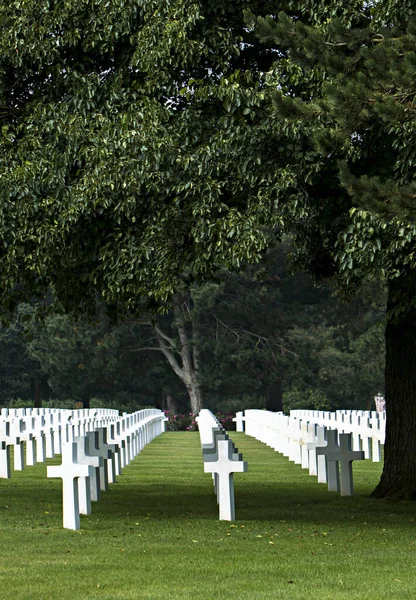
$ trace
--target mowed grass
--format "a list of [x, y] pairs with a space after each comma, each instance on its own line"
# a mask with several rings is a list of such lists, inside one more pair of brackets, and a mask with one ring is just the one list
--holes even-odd
[[220, 522], [210, 475], [204, 474], [198, 432], [173, 432], [164, 434], [148, 445], [93, 507], [93, 515], [81, 517], [81, 531], [62, 530], [61, 481], [46, 478], [46, 466], [29, 467], [20, 473], [13, 472], [11, 480], [0, 480], [0, 600], [188, 599], [196, 600], [227, 599], [364, 599], [413, 600], [416, 596], [416, 555], [415, 504], [373, 500], [367, 497], [379, 478], [381, 466], [367, 461], [354, 464], [355, 496], [342, 499], [300, 468], [254, 439], [235, 433], [231, 436], [249, 464], [249, 472], [235, 475], [236, 523]]

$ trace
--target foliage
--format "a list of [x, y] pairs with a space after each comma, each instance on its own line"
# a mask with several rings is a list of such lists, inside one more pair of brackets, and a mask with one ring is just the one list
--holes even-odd
[[[367, 286], [354, 302], [342, 303], [333, 296], [333, 291], [327, 284], [314, 287], [308, 275], [290, 275], [287, 263], [290, 246], [270, 251], [259, 265], [237, 274], [222, 271], [215, 282], [193, 287], [183, 306], [189, 341], [198, 346], [200, 379], [205, 405], [215, 412], [268, 407], [273, 410], [282, 410], [282, 400], [292, 394], [308, 408], [310, 390], [327, 399], [331, 408], [367, 408], [376, 392], [383, 391], [383, 366], [384, 352], [381, 321], [385, 307], [385, 294], [382, 286]], [[60, 314], [52, 314], [37, 322], [34, 308], [21, 305], [20, 310], [27, 338], [20, 338], [21, 353], [27, 352], [58, 399], [88, 402], [129, 412], [150, 404], [170, 409], [176, 414], [189, 413], [189, 400], [184, 386], [160, 351], [156, 332], [144, 317], [115, 325], [102, 316], [94, 323]], [[181, 342], [175, 315], [171, 312], [157, 319], [158, 330], [169, 338], [172, 351], [177, 357]], [[269, 406], [271, 393], [275, 394], [281, 405]], [[24, 377], [26, 366], [22, 363], [20, 371]], [[15, 387], [14, 398], [18, 397], [19, 387]], [[174, 405], [168, 406], [168, 396]]]
[[[76, 402], [72, 399], [50, 399], [42, 401], [42, 408], [54, 408], [74, 410], [76, 407]], [[30, 402], [26, 399], [18, 398], [14, 398], [9, 401], [3, 402], [1, 407], [10, 408], [30, 408]]]
[[24, 326], [27, 338], [25, 350], [47, 379], [54, 395], [62, 400], [68, 397], [87, 404], [96, 398], [99, 406], [107, 406], [129, 412], [138, 411], [137, 405], [162, 405], [165, 387], [176, 389], [174, 376], [165, 366], [165, 362], [160, 353], [149, 351], [148, 343], [149, 331], [136, 322], [125, 322], [117, 326], [109, 322], [103, 315], [99, 315], [94, 323], [84, 319], [74, 320], [63, 314], [50, 314], [41, 321], [37, 320], [35, 308], [22, 304], [19, 311], [25, 314]]
[[[246, 396], [245, 402], [233, 407], [237, 410], [255, 406], [254, 398], [263, 398], [262, 408], [269, 402], [270, 391], [275, 389], [275, 395], [302, 392], [305, 398], [303, 407], [307, 409], [307, 397], [312, 389], [325, 398], [332, 408], [366, 408], [372, 401], [375, 391], [383, 388], [384, 343], [381, 322], [385, 308], [385, 292], [382, 286], [374, 284], [363, 289], [362, 295], [348, 304], [333, 297], [333, 289], [327, 284], [314, 287], [310, 278], [304, 275], [291, 275], [287, 264], [289, 246], [268, 252], [266, 260], [240, 274], [221, 273], [218, 284], [207, 284], [193, 291], [194, 311], [200, 316], [201, 374], [207, 404], [221, 398], [233, 403], [233, 398]], [[270, 409], [281, 410], [281, 404]]]
[[169, 410], [164, 410], [165, 414], [168, 419], [166, 423], [166, 427], [167, 431], [197, 431], [197, 423], [195, 419], [197, 415], [193, 413], [179, 414], [172, 414]]
[[298, 409], [302, 409], [330, 411], [333, 407], [333, 406], [324, 393], [319, 390], [314, 390], [310, 389], [306, 390], [300, 390], [295, 388], [283, 393], [283, 408], [286, 414], [289, 414], [290, 410]]
[[19, 310], [8, 327], [4, 326], [0, 327], [0, 386], [2, 391], [1, 398], [1, 403], [4, 404], [12, 399], [21, 398], [25, 401], [27, 406], [31, 400], [37, 396], [49, 397], [50, 389], [47, 383], [46, 378], [40, 367], [39, 363], [30, 356], [26, 339], [24, 333], [24, 327], [21, 322], [22, 312], [25, 311]]
[[[333, 256], [339, 273], [347, 283], [356, 283], [371, 274], [376, 277], [395, 278], [416, 266], [414, 256], [415, 220], [414, 187], [415, 166], [412, 158], [415, 151], [414, 127], [416, 114], [414, 108], [415, 16], [412, 12], [403, 20], [403, 12], [383, 1], [373, 5], [363, 6], [352, 25], [336, 17], [319, 27], [293, 19], [290, 15], [282, 13], [276, 18], [271, 17], [254, 19], [256, 31], [262, 40], [288, 52], [287, 63], [297, 70], [304, 89], [302, 97], [290, 97], [280, 83], [282, 65], [278, 63], [270, 81], [270, 98], [278, 115], [282, 116], [296, 130], [306, 124], [314, 141], [316, 162], [324, 155], [330, 163], [338, 160], [339, 176], [342, 187], [351, 199], [350, 219], [338, 231], [337, 249]], [[307, 94], [310, 79], [320, 76], [320, 84], [313, 93]]]
[[[266, 68], [271, 62], [267, 52], [254, 53], [241, 42], [247, 34], [242, 9], [261, 6], [263, 2], [231, 2], [204, 6], [179, 0], [167, 4], [157, 0], [147, 3], [110, 0], [105, 7], [79, 1], [46, 9], [42, 0], [19, 4], [19, 10], [3, 5], [0, 12], [2, 65], [0, 75], [2, 102], [1, 174], [2, 272], [3, 306], [37, 291], [42, 298], [46, 285], [52, 284], [56, 298], [68, 309], [92, 309], [98, 296], [117, 312], [142, 308], [144, 303], [155, 309], [159, 301], [167, 301], [180, 285], [205, 277], [222, 266], [238, 267], [245, 261], [257, 261], [282, 220], [275, 203], [292, 185], [293, 176], [283, 155], [275, 155], [272, 169], [269, 155], [258, 157], [258, 131], [263, 130], [257, 95], [249, 86], [259, 78], [248, 69]], [[40, 13], [43, 25], [34, 28], [31, 21]], [[276, 178], [276, 159], [282, 168]], [[239, 153], [242, 138], [247, 150]], [[240, 107], [234, 115], [233, 103]]]
[[224, 429], [228, 431], [235, 431], [236, 427], [236, 425], [232, 418], [236, 417], [234, 412], [217, 412], [215, 416], [218, 420]]

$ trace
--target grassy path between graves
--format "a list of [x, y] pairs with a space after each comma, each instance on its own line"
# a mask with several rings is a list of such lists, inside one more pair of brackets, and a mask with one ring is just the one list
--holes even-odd
[[342, 499], [295, 465], [255, 440], [236, 433], [231, 436], [249, 464], [249, 473], [235, 475], [236, 523], [219, 522], [210, 476], [204, 474], [198, 432], [164, 433], [147, 446], [103, 496], [102, 501], [93, 505], [93, 515], [81, 518], [81, 531], [75, 532], [61, 529], [61, 480], [46, 479], [46, 465], [31, 467], [7, 480], [0, 480], [0, 600], [115, 600], [119, 599], [214, 600], [299, 599], [340, 600], [363, 599], [414, 600], [416, 592], [416, 504], [372, 500], [367, 496], [378, 480], [381, 467], [368, 461], [354, 464], [356, 496]]

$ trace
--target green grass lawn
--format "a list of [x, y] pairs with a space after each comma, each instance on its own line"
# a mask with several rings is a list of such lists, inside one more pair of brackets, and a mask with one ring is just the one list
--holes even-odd
[[354, 464], [355, 496], [347, 499], [331, 493], [303, 470], [256, 440], [237, 433], [231, 436], [249, 464], [249, 472], [235, 475], [236, 523], [220, 522], [210, 475], [204, 474], [198, 432], [172, 432], [164, 434], [149, 444], [93, 507], [93, 515], [81, 517], [81, 531], [62, 530], [61, 480], [46, 478], [46, 466], [29, 467], [20, 473], [13, 472], [11, 480], [0, 480], [0, 600], [190, 599], [195, 600], [228, 599], [364, 599], [413, 600], [416, 596], [416, 504], [373, 500], [367, 497], [379, 478], [381, 466], [365, 460]]

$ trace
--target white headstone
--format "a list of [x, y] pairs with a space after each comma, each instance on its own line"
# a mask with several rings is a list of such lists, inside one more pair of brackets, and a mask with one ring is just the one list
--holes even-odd
[[[338, 445], [338, 434], [336, 430], [327, 430], [327, 446], [324, 448], [316, 448], [317, 455], [321, 455], [325, 456], [327, 462], [328, 476], [328, 491], [339, 491], [341, 489], [341, 496], [351, 496], [353, 492], [352, 461], [357, 460], [364, 460], [364, 451], [352, 451], [351, 434], [339, 434], [340, 443]], [[338, 464], [341, 472], [341, 487], [340, 483]]]
[[236, 417], [233, 418], [233, 420], [236, 424], [236, 431], [239, 432], [244, 432], [244, 420], [245, 422], [244, 416], [244, 412], [242, 411], [240, 411], [236, 413]]
[[247, 462], [233, 458], [234, 449], [231, 440], [218, 440], [218, 456], [216, 461], [204, 462], [204, 472], [217, 474], [217, 487], [219, 507], [219, 519], [224, 520], [231, 521], [235, 520], [234, 484], [233, 477], [233, 473], [238, 472], [246, 472], [248, 469]]
[[318, 483], [327, 483], [326, 461], [324, 456], [317, 456], [316, 449], [319, 447], [326, 447], [326, 428], [322, 426], [315, 426], [315, 438], [307, 443], [307, 447], [309, 454], [309, 474], [313, 476], [318, 476]]
[[57, 477], [62, 479], [63, 487], [63, 528], [76, 530], [80, 528], [79, 496], [78, 479], [81, 477], [87, 478], [91, 476], [93, 467], [79, 464], [77, 460], [77, 444], [73, 442], [63, 444], [62, 451], [62, 464], [58, 466], [47, 466], [47, 477]]

